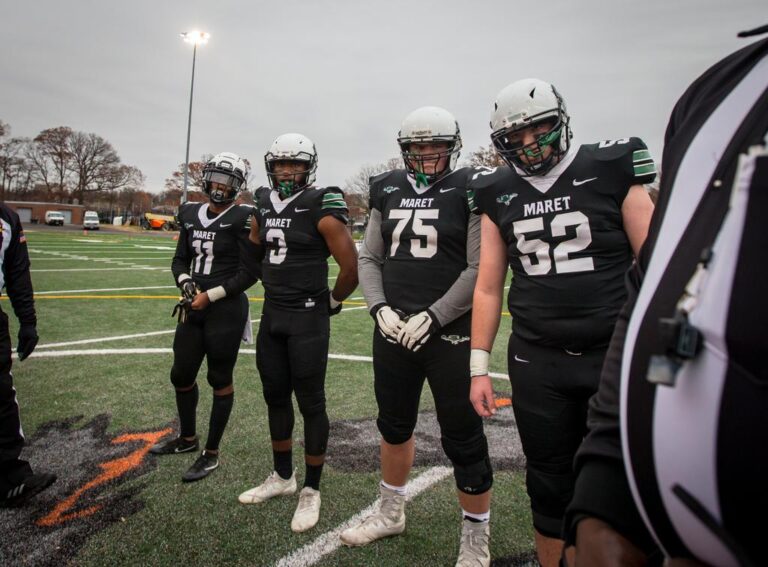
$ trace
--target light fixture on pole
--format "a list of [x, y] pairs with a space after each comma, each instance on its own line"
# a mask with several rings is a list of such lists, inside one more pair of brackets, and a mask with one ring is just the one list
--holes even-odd
[[194, 86], [195, 67], [196, 59], [196, 52], [197, 46], [206, 44], [210, 38], [210, 34], [202, 31], [192, 31], [179, 34], [185, 42], [193, 44], [193, 60], [189, 108], [187, 138], [186, 143], [185, 168], [184, 173], [183, 192], [181, 202], [183, 205], [187, 200], [188, 175], [189, 169], [189, 152], [191, 128], [192, 107]]

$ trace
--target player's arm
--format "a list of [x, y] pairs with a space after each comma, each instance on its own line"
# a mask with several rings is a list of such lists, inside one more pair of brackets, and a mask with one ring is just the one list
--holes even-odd
[[496, 410], [491, 379], [488, 374], [488, 367], [490, 354], [500, 321], [504, 283], [507, 268], [506, 247], [497, 225], [484, 213], [481, 219], [481, 236], [480, 257], [477, 281], [475, 286], [472, 305], [471, 345], [470, 372], [472, 377], [470, 400], [479, 416], [487, 417], [494, 414]]
[[339, 266], [340, 270], [331, 293], [331, 310], [336, 309], [340, 303], [354, 291], [358, 283], [358, 260], [356, 248], [350, 234], [342, 220], [333, 215], [327, 215], [320, 219], [317, 226], [318, 230], [323, 237], [333, 257]]
[[189, 246], [188, 237], [187, 239], [188, 232], [179, 212], [180, 222], [180, 230], [175, 252], [171, 264], [171, 270], [176, 284], [180, 287], [187, 281], [192, 279], [189, 273], [189, 269], [194, 256], [192, 251]]
[[5, 257], [5, 280], [7, 293], [20, 326], [18, 333], [17, 351], [20, 361], [25, 359], [31, 354], [38, 342], [38, 337], [36, 329], [36, 316], [30, 271], [30, 264], [26, 242], [20, 221], [14, 214], [10, 219], [11, 223], [11, 239]]
[[654, 207], [653, 203], [646, 189], [641, 185], [632, 185], [623, 201], [621, 208], [623, 225], [636, 259], [638, 256], [647, 236]]

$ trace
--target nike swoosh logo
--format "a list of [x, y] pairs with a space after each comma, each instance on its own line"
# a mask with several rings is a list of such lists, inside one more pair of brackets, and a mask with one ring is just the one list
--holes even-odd
[[438, 191], [440, 191], [440, 193], [445, 193], [453, 190], [457, 188], [455, 187], [451, 187], [453, 188], [442, 188]]
[[518, 355], [515, 355], [514, 357], [515, 361], [523, 363], [528, 363], [531, 361], [520, 358]]
[[596, 177], [595, 177], [583, 180], [579, 180], [573, 179], [572, 184], [573, 182], [573, 186], [579, 186], [595, 180], [599, 178]]
[[191, 447], [184, 448], [180, 450], [177, 446], [174, 450], [175, 453], [181, 453], [188, 452], [195, 449], [194, 446], [189, 446]]
[[307, 208], [303, 209], [295, 208], [295, 212], [297, 212], [297, 213], [309, 211], [310, 209]]
[[220, 224], [221, 229], [222, 228], [225, 228], [231, 226], [231, 223], [227, 224]]

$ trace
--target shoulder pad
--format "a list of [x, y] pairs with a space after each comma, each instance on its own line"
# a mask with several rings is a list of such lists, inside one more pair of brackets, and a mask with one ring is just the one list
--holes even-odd
[[641, 139], [636, 137], [630, 137], [611, 140], [604, 140], [595, 144], [586, 144], [585, 148], [593, 155], [596, 160], [603, 161], [610, 161], [619, 160], [631, 155], [638, 150], [647, 150], [647, 147]]
[[472, 167], [467, 174], [467, 183], [468, 187], [475, 189], [492, 186], [499, 182], [504, 182], [514, 175], [512, 169], [505, 165], [504, 166], [488, 167]]
[[369, 185], [379, 184], [389, 182], [399, 182], [402, 176], [406, 171], [402, 169], [394, 169], [369, 177]]

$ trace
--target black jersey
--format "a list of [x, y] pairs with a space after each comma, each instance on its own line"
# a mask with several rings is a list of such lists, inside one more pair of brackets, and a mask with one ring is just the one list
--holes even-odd
[[[487, 214], [498, 227], [507, 247], [507, 256], [514, 276], [508, 295], [508, 307], [513, 319], [513, 332], [525, 340], [543, 345], [578, 351], [607, 346], [625, 296], [624, 275], [634, 259], [623, 225], [621, 207], [631, 185], [651, 182], [655, 176], [655, 168], [645, 145], [638, 137], [581, 145], [567, 161], [543, 178], [528, 180], [507, 167], [476, 171], [469, 182], [479, 211]], [[546, 178], [553, 182], [548, 188]]]
[[178, 215], [180, 230], [176, 251], [172, 264], [172, 271], [176, 282], [181, 274], [189, 274], [204, 292], [219, 285], [223, 286], [227, 296], [239, 294], [254, 284], [259, 275], [259, 266], [254, 257], [252, 246], [249, 240], [250, 220], [254, 208], [249, 205], [232, 205], [223, 212], [211, 218], [208, 203], [187, 203], [180, 206]]
[[461, 168], [442, 178], [432, 185], [417, 189], [405, 171], [399, 169], [383, 173], [370, 180], [370, 208], [381, 212], [381, 232], [385, 247], [384, 263], [382, 269], [383, 290], [388, 304], [409, 313], [415, 313], [426, 309], [443, 296], [467, 267], [467, 236], [470, 206], [466, 185], [469, 168]]
[[262, 265], [265, 300], [279, 307], [294, 310], [312, 309], [327, 302], [328, 286], [328, 259], [330, 252], [324, 238], [316, 226], [322, 218], [330, 215], [347, 225], [348, 219], [348, 209], [341, 190], [336, 187], [322, 188], [307, 188], [286, 199], [281, 200], [278, 193], [267, 188], [260, 188], [255, 195], [256, 208], [255, 215], [258, 223], [260, 239], [265, 247], [265, 254]]

